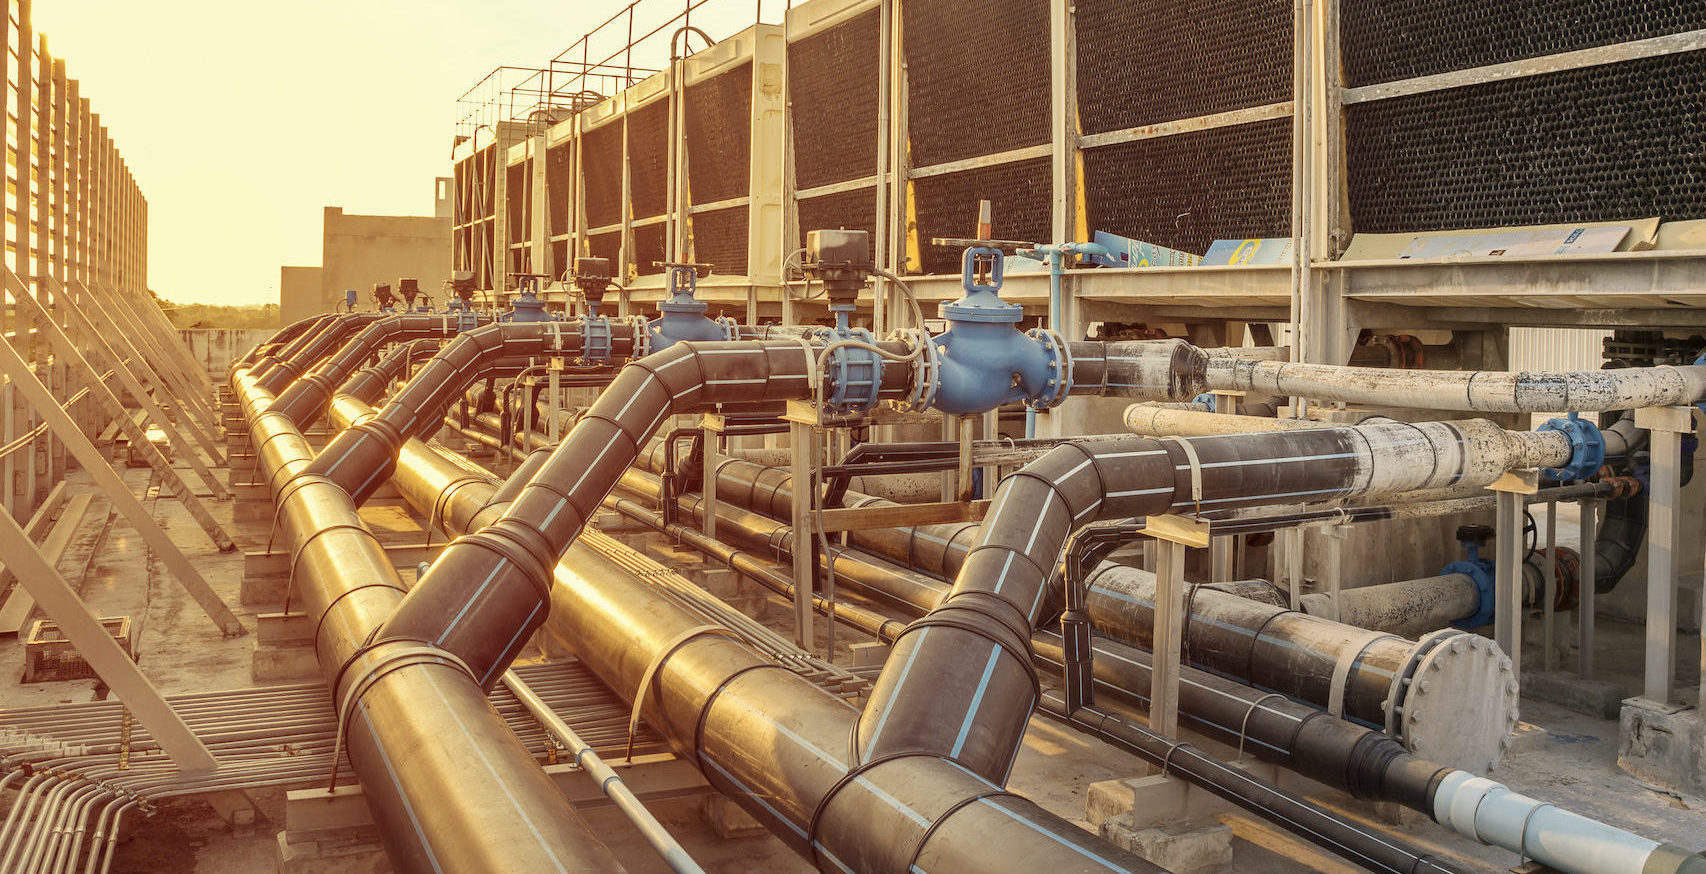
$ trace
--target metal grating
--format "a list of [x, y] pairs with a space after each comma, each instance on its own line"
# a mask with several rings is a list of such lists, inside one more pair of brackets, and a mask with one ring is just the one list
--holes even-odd
[[913, 166], [922, 167], [1051, 142], [1049, 29], [1048, 0], [984, 0], [971, 15], [963, 0], [909, 0], [901, 4], [909, 102], [907, 122]]
[[1148, 139], [1084, 151], [1089, 229], [1102, 230], [1201, 255], [1214, 239], [1290, 236], [1292, 120], [1281, 119]]
[[574, 195], [572, 189], [573, 147], [572, 142], [566, 142], [557, 146], [549, 148], [546, 153], [546, 175], [548, 216], [548, 233], [553, 236], [569, 233], [570, 211]]
[[618, 121], [587, 132], [582, 139], [582, 177], [585, 188], [585, 207], [589, 228], [614, 226], [622, 221], [622, 123]]
[[691, 203], [709, 203], [747, 196], [750, 188], [752, 65], [747, 62], [687, 88], [685, 94], [685, 121]]
[[[1292, 99], [1293, 3], [1282, 0], [1077, 0], [1075, 21], [1079, 117], [1086, 133], [1099, 133], [1195, 117]], [[1165, 26], [1177, 22], [1189, 26]]]
[[663, 268], [655, 266], [655, 262], [665, 261], [666, 255], [666, 241], [665, 224], [659, 223], [633, 229], [634, 262], [638, 275], [647, 275], [663, 273]]
[[1348, 173], [1353, 224], [1356, 232], [1400, 232], [1661, 217], [1671, 221], [1706, 217], [1706, 107], [1700, 99], [1706, 80], [1706, 52], [1692, 52], [1353, 105], [1347, 109]]
[[566, 239], [549, 243], [552, 262], [552, 272], [559, 277], [563, 277], [574, 268], [568, 256], [569, 244]]
[[630, 201], [634, 218], [639, 219], [661, 215], [666, 211], [668, 166], [669, 101], [666, 97], [629, 113], [628, 132], [630, 183]]
[[875, 239], [876, 195], [874, 188], [864, 188], [852, 191], [800, 200], [798, 202], [798, 223], [800, 238], [795, 241], [795, 246], [803, 245], [805, 233], [812, 230], [831, 229], [865, 230]]
[[879, 13], [875, 9], [789, 45], [788, 83], [797, 188], [804, 189], [869, 176], [876, 172], [879, 44]]
[[1341, 17], [1342, 52], [1346, 84], [1352, 87], [1471, 68], [1706, 28], [1706, 4], [1696, 0], [1487, 0], [1344, 0]]
[[991, 200], [995, 236], [1001, 239], [1047, 241], [1052, 233], [1052, 188], [1049, 175], [1050, 159], [1042, 158], [914, 180], [917, 237], [925, 274], [959, 273], [961, 249], [931, 245], [932, 237], [969, 237], [975, 234], [979, 199]]
[[691, 218], [691, 242], [693, 253], [691, 261], [712, 264], [714, 274], [725, 276], [741, 276], [747, 273], [748, 237], [748, 209], [745, 205], [694, 214]]

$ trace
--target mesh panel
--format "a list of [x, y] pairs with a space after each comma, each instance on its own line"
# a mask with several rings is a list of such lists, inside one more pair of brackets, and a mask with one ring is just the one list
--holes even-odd
[[582, 177], [585, 188], [585, 206], [589, 228], [612, 226], [622, 221], [622, 124], [618, 121], [595, 129], [584, 135], [582, 142]]
[[663, 268], [654, 266], [654, 262], [661, 262], [666, 258], [665, 233], [665, 224], [659, 223], [633, 229], [634, 255], [635, 266], [639, 275], [650, 275], [664, 272]]
[[745, 276], [747, 269], [748, 239], [748, 210], [746, 205], [694, 214], [691, 220], [691, 242], [693, 249], [692, 261], [712, 264], [714, 274], [725, 276]]
[[1662, 217], [1673, 221], [1706, 217], [1706, 110], [1701, 101], [1701, 84], [1706, 82], [1706, 52], [1693, 52], [1354, 105], [1347, 108], [1348, 172], [1353, 223], [1358, 232], [1397, 232]]
[[1696, 0], [1387, 0], [1344, 0], [1341, 21], [1342, 54], [1347, 85], [1357, 86], [1433, 74], [1706, 28], [1706, 4]]
[[1289, 236], [1292, 120], [1281, 119], [1162, 137], [1085, 150], [1089, 229], [1102, 230], [1201, 255], [1214, 239]]
[[658, 100], [632, 112], [629, 117], [629, 166], [631, 175], [630, 196], [634, 219], [645, 218], [664, 214], [666, 206], [668, 147], [669, 103], [668, 98]]
[[[1076, 0], [1078, 114], [1087, 133], [1105, 132], [1285, 101], [1292, 98], [1293, 10], [1289, 0]], [[1189, 28], [1157, 25], [1189, 21]]]
[[874, 10], [789, 45], [788, 82], [797, 187], [803, 189], [873, 175], [876, 168], [879, 40], [879, 12]]
[[964, 0], [907, 0], [902, 6], [909, 103], [908, 124], [913, 165], [921, 167], [1050, 142], [1050, 66], [1048, 0], [990, 0], [977, 4], [973, 16]]
[[800, 238], [794, 241], [794, 248], [803, 245], [804, 234], [813, 230], [832, 229], [865, 230], [875, 239], [875, 221], [876, 213], [874, 188], [866, 188], [853, 191], [798, 200], [798, 223]]
[[970, 237], [975, 234], [979, 199], [991, 200], [994, 234], [999, 239], [1044, 241], [1050, 238], [1052, 190], [1049, 175], [1050, 159], [1042, 158], [915, 180], [917, 238], [921, 249], [924, 273], [959, 273], [960, 248], [932, 245], [933, 237]]
[[547, 149], [546, 174], [549, 233], [554, 236], [569, 232], [569, 212], [573, 202], [572, 179], [572, 143], [566, 143]]
[[522, 242], [529, 239], [530, 224], [529, 219], [531, 201], [529, 187], [531, 160], [506, 167], [506, 191], [505, 195], [508, 243]]
[[608, 259], [617, 275], [617, 281], [621, 282], [627, 274], [621, 259], [621, 232], [610, 232], [587, 237], [587, 245], [591, 256]]
[[752, 67], [748, 61], [705, 81], [688, 86], [685, 97], [686, 130], [688, 145], [688, 170], [692, 203], [708, 203], [747, 196], [749, 192]]
[[551, 242], [550, 249], [552, 261], [551, 268], [555, 276], [560, 277], [573, 270], [574, 265], [568, 255], [569, 245], [568, 240]]

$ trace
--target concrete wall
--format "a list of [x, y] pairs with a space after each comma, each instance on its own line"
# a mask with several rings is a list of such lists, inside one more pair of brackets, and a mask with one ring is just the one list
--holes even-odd
[[194, 359], [204, 367], [218, 385], [224, 380], [231, 364], [258, 343], [264, 341], [274, 333], [274, 329], [180, 329], [179, 333]]
[[381, 282], [395, 283], [400, 277], [418, 278], [422, 291], [441, 303], [442, 283], [449, 278], [451, 267], [451, 221], [449, 217], [382, 216], [348, 215], [339, 207], [326, 207], [324, 217], [320, 312], [329, 312], [343, 305], [345, 289], [357, 289], [363, 304], [370, 304], [372, 285]]
[[281, 326], [291, 324], [304, 318], [326, 312], [322, 305], [322, 268], [306, 266], [285, 266], [281, 268], [280, 289], [280, 308]]

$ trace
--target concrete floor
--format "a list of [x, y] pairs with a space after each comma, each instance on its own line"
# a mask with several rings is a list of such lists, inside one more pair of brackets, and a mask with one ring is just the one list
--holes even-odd
[[[253, 637], [224, 639], [122, 520], [111, 516], [105, 501], [98, 499], [59, 566], [101, 615], [129, 615], [139, 624], [138, 657], [146, 673], [166, 693], [248, 686]], [[1617, 724], [1526, 699], [1522, 717], [1546, 730], [1510, 753], [1494, 776], [1518, 790], [1657, 839], [1699, 848], [1706, 840], [1706, 799], [1679, 795], [1642, 784], [1616, 768]], [[166, 802], [152, 819], [142, 821], [115, 854], [114, 871], [269, 872], [275, 870], [276, 834], [282, 825], [282, 791], [257, 793], [263, 820], [236, 833], [203, 802], [191, 799]], [[1015, 769], [1011, 788], [1065, 818], [1084, 824], [1086, 792], [1092, 783], [1147, 774], [1146, 764], [1039, 718], [1034, 720]], [[699, 799], [659, 804], [658, 814], [711, 871], [806, 871], [810, 867], [770, 836], [720, 839], [699, 813]], [[267, 522], [232, 523], [232, 505], [209, 504], [240, 545], [240, 552], [221, 556], [174, 499], [153, 500], [152, 511], [230, 605], [237, 606], [244, 551], [265, 547]], [[1218, 816], [1236, 835], [1233, 864], [1240, 870], [1270, 872], [1358, 870], [1245, 813], [1235, 812]], [[1391, 830], [1471, 870], [1493, 871], [1518, 865], [1516, 854], [1457, 839], [1419, 814], [1405, 813], [1396, 825], [1377, 822], [1367, 806], [1331, 792], [1320, 800], [1354, 818]], [[1599, 660], [1604, 678], [1632, 676], [1640, 654], [1640, 629], [1622, 622], [1601, 624]], [[94, 681], [30, 684], [0, 682], [0, 708], [90, 700]], [[630, 871], [666, 870], [612, 810], [598, 810], [587, 815]], [[419, 528], [402, 508], [379, 506], [363, 511], [371, 525], [401, 533]], [[9, 637], [0, 641], [0, 676], [18, 678], [22, 668], [22, 645]], [[382, 858], [349, 859], [344, 871], [386, 871]], [[128, 470], [125, 477], [140, 494], [147, 485], [148, 471]], [[838, 662], [848, 664], [847, 645], [863, 638], [841, 631]], [[86, 477], [75, 471], [69, 479], [73, 490], [91, 489]], [[256, 607], [238, 609], [252, 627]], [[1684, 653], [1684, 663], [1698, 664], [1697, 650]]]

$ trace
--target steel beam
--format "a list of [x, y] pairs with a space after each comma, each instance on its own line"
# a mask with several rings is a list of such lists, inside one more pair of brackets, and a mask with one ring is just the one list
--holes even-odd
[[12, 386], [23, 395], [66, 443], [68, 448], [96, 483], [104, 489], [114, 507], [132, 526], [149, 546], [159, 554], [172, 573], [226, 636], [246, 634], [244, 626], [221, 600], [195, 566], [163, 530], [90, 440], [78, 430], [75, 423], [57, 404], [49, 391], [29, 370], [25, 361], [9, 344], [0, 343], [0, 371], [10, 377]]

